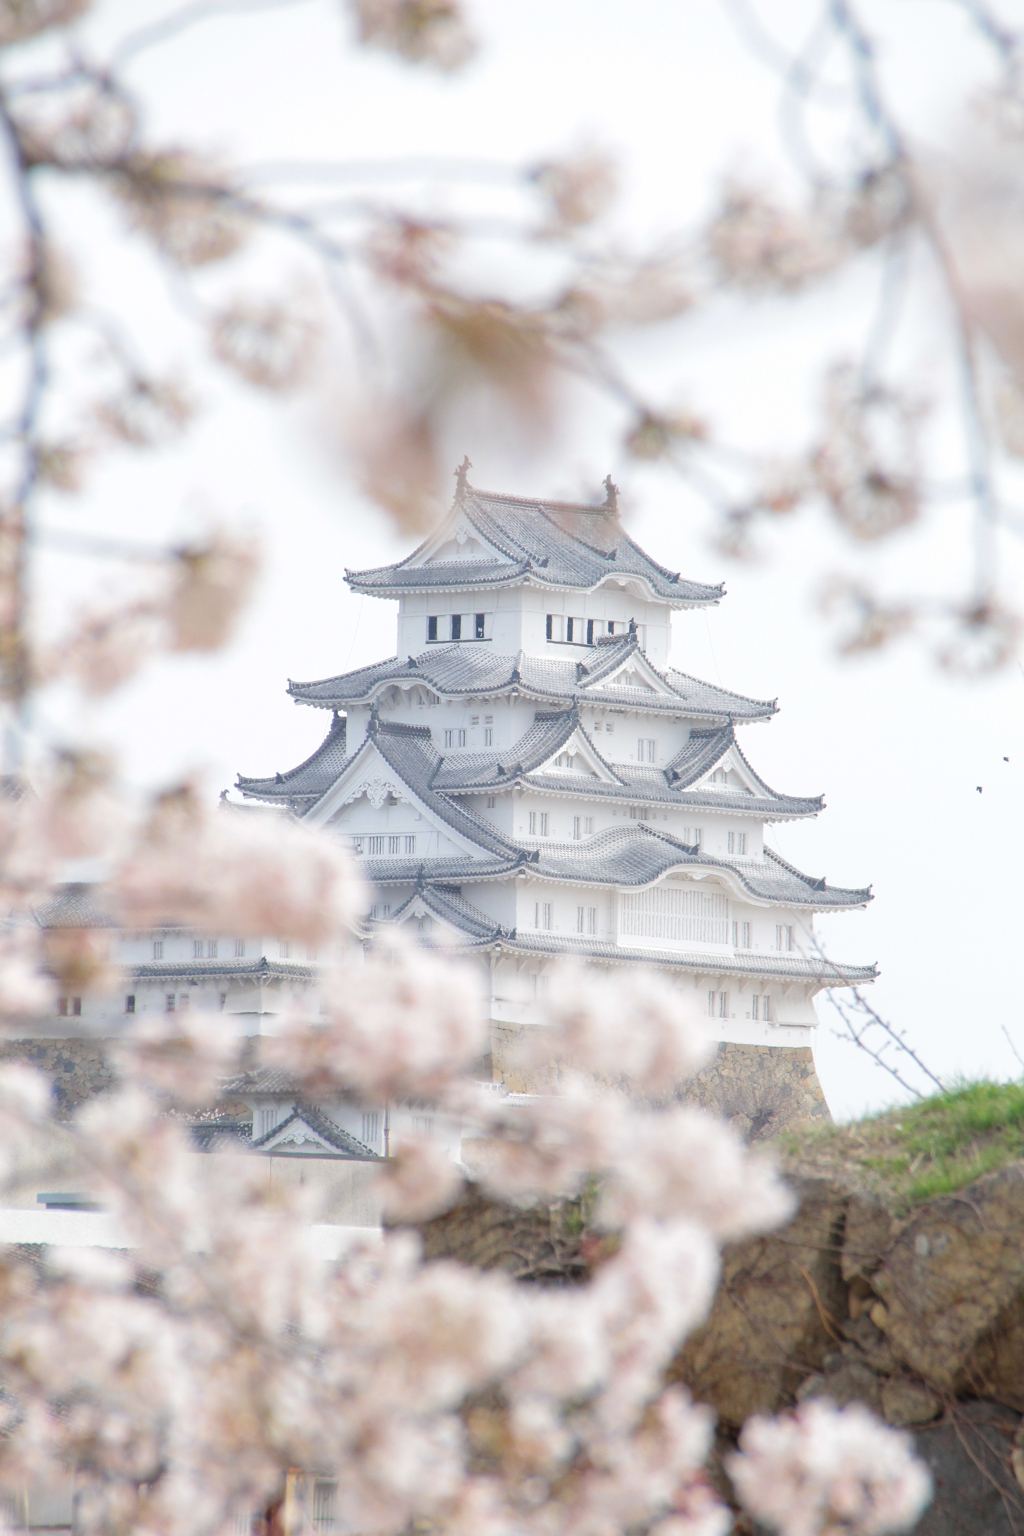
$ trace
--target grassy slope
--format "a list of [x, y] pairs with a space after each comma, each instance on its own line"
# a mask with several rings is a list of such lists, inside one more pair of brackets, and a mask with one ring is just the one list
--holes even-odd
[[1024, 1082], [1006, 1084], [983, 1080], [962, 1085], [921, 1101], [844, 1125], [827, 1125], [783, 1134], [775, 1141], [784, 1167], [795, 1174], [832, 1175], [865, 1190], [877, 1191], [896, 1212], [904, 1212], [932, 1196], [954, 1191], [1011, 1160], [1024, 1159]]

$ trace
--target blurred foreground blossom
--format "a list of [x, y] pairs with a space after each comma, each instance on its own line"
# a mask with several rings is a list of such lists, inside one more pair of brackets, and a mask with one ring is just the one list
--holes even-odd
[[205, 806], [192, 786], [184, 785], [160, 795], [111, 882], [110, 894], [123, 920], [130, 928], [172, 921], [233, 934], [270, 933], [316, 945], [348, 934], [364, 906], [363, 888], [350, 855], [334, 838], [271, 813]]
[[426, 63], [446, 72], [461, 68], [476, 52], [476, 43], [467, 26], [459, 0], [349, 0], [357, 23], [359, 41], [366, 45], [381, 48], [411, 63]]
[[284, 391], [300, 383], [309, 370], [317, 341], [317, 327], [304, 294], [296, 294], [291, 297], [277, 300], [237, 299], [216, 314], [212, 322], [210, 332], [212, 349], [219, 360], [252, 385], [272, 391]]
[[205, 538], [175, 551], [172, 583], [165, 610], [172, 651], [213, 651], [222, 647], [230, 637], [249, 598], [260, 567], [260, 549], [254, 537], [233, 535], [221, 529]]
[[371, 1102], [409, 1096], [432, 1097], [464, 1078], [479, 1063], [488, 1045], [479, 979], [469, 967], [436, 957], [417, 946], [393, 941], [386, 950], [372, 950], [364, 960], [324, 979], [324, 1020], [311, 1029], [300, 1023], [267, 1041], [267, 1059], [289, 1067], [307, 1093], [323, 1097], [348, 1089]]
[[854, 368], [843, 363], [832, 370], [826, 386], [824, 436], [813, 460], [817, 482], [839, 522], [859, 540], [876, 540], [917, 519], [920, 509], [917, 431], [923, 411], [921, 403], [877, 385], [863, 386]]
[[225, 259], [235, 252], [247, 236], [246, 226], [232, 198], [229, 179], [222, 167], [190, 150], [171, 148], [162, 151], [134, 152], [118, 162], [117, 173], [109, 185], [124, 206], [131, 226], [151, 239], [163, 254], [182, 267], [194, 267]]
[[[520, 1049], [527, 1065], [562, 1060], [570, 1067], [582, 1067], [604, 1080], [625, 1083], [642, 1095], [661, 1095], [679, 1086], [706, 1062], [714, 1049], [693, 999], [650, 970], [628, 975], [606, 974], [568, 960], [551, 969], [548, 993], [542, 1002], [542, 1027], [527, 1034]], [[629, 1029], [623, 1030], [623, 1019], [629, 1019]]]
[[83, 14], [88, 8], [90, 0], [0, 0], [0, 46], [22, 41], [50, 27], [65, 25]]
[[823, 217], [787, 208], [762, 189], [735, 184], [727, 189], [721, 208], [707, 231], [707, 248], [722, 283], [755, 290], [795, 290], [837, 268], [845, 253], [842, 239]]
[[823, 1402], [809, 1402], [791, 1414], [775, 1420], [752, 1418], [740, 1433], [740, 1452], [729, 1459], [728, 1470], [746, 1510], [784, 1536], [878, 1536], [910, 1529], [927, 1503], [932, 1488], [927, 1470], [913, 1455], [910, 1436], [885, 1429], [860, 1403], [839, 1410]]

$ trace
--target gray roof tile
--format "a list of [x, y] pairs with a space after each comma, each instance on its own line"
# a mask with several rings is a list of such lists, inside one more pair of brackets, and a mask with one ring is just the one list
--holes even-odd
[[275, 1140], [289, 1127], [306, 1125], [340, 1156], [358, 1161], [383, 1161], [380, 1155], [342, 1128], [320, 1109], [301, 1101], [288, 1117], [259, 1138], [251, 1141], [251, 1150], [258, 1152], [268, 1148], [268, 1143]]
[[625, 635], [606, 645], [582, 647], [579, 660], [550, 656], [496, 655], [489, 645], [469, 641], [423, 652], [402, 662], [397, 657], [335, 677], [305, 683], [289, 681], [288, 692], [299, 702], [333, 709], [372, 701], [380, 689], [392, 683], [421, 683], [442, 697], [489, 697], [515, 691], [542, 701], [624, 707], [676, 716], [724, 720], [764, 719], [777, 712], [776, 702], [747, 698], [671, 670], [663, 673], [651, 667], [671, 691], [666, 695], [635, 687], [602, 686], [610, 673], [639, 649], [634, 635]]
[[380, 885], [489, 879], [521, 867], [535, 878], [623, 888], [645, 886], [674, 869], [700, 868], [728, 870], [754, 899], [817, 910], [861, 906], [872, 899], [870, 887], [858, 889], [830, 887], [821, 879], [805, 875], [766, 848], [763, 859], [719, 858], [692, 848], [667, 833], [640, 822], [606, 830], [588, 839], [569, 843], [545, 843], [530, 851], [519, 849], [517, 859], [482, 861], [467, 859], [421, 860], [374, 858], [362, 861], [367, 878]]
[[[718, 603], [724, 588], [688, 581], [658, 565], [625, 534], [614, 507], [544, 501], [466, 488], [458, 494], [446, 522], [432, 538], [403, 560], [388, 566], [345, 574], [354, 590], [385, 596], [416, 590], [461, 587], [490, 587], [530, 581], [534, 585], [591, 590], [610, 576], [639, 578], [654, 595], [678, 607]], [[497, 553], [497, 557], [419, 563], [427, 546], [442, 547], [446, 531], [465, 518]]]
[[336, 714], [326, 737], [310, 757], [293, 769], [270, 778], [237, 778], [237, 788], [246, 796], [267, 801], [282, 801], [299, 810], [316, 800], [337, 780], [347, 763], [347, 723], [344, 717]]
[[319, 973], [315, 966], [269, 960], [263, 957], [249, 961], [242, 959], [210, 960], [198, 958], [179, 962], [162, 960], [137, 963], [129, 968], [129, 973], [135, 980], [168, 981], [195, 979], [199, 981], [243, 981], [257, 983], [266, 980], [308, 982], [315, 980]]

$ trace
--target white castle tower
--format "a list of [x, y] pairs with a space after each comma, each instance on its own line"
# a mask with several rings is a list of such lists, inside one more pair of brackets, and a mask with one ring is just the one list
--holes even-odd
[[398, 653], [390, 660], [317, 682], [288, 684], [295, 701], [332, 712], [326, 740], [304, 763], [271, 779], [238, 778], [242, 795], [281, 806], [344, 837], [362, 861], [375, 895], [371, 922], [410, 926], [421, 939], [478, 955], [489, 979], [496, 1076], [504, 1038], [532, 1021], [546, 970], [557, 956], [574, 955], [601, 966], [655, 965], [697, 991], [714, 1037], [735, 1047], [807, 1048], [817, 1021], [813, 999], [823, 988], [873, 980], [873, 967], [838, 966], [823, 959], [812, 930], [816, 914], [865, 906], [871, 890], [836, 888], [796, 870], [764, 845], [765, 824], [818, 815], [824, 801], [778, 794], [759, 777], [739, 746], [737, 728], [771, 718], [777, 707], [697, 680], [668, 666], [672, 612], [718, 604], [724, 589], [692, 582], [655, 564], [623, 531], [611, 478], [603, 505], [568, 504], [479, 491], [467, 483], [468, 460], [458, 471], [455, 503], [441, 528], [403, 561], [345, 576], [352, 590], [398, 602]]

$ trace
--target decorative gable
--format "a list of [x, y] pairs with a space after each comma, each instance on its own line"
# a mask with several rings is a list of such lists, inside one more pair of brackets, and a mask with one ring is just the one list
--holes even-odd
[[604, 783], [617, 784], [622, 782], [602, 759], [582, 728], [577, 728], [563, 745], [547, 760], [534, 769], [535, 773], [567, 772], [577, 776], [587, 776]]
[[589, 694], [596, 694], [607, 689], [630, 689], [647, 691], [657, 696], [673, 698], [678, 697], [664, 679], [655, 671], [641, 651], [633, 651], [620, 666], [606, 676], [592, 689], [587, 690]]
[[454, 525], [440, 530], [432, 539], [428, 539], [417, 554], [408, 564], [408, 569], [420, 568], [436, 564], [448, 564], [461, 560], [473, 561], [508, 558], [484, 538], [468, 519], [462, 518]]

